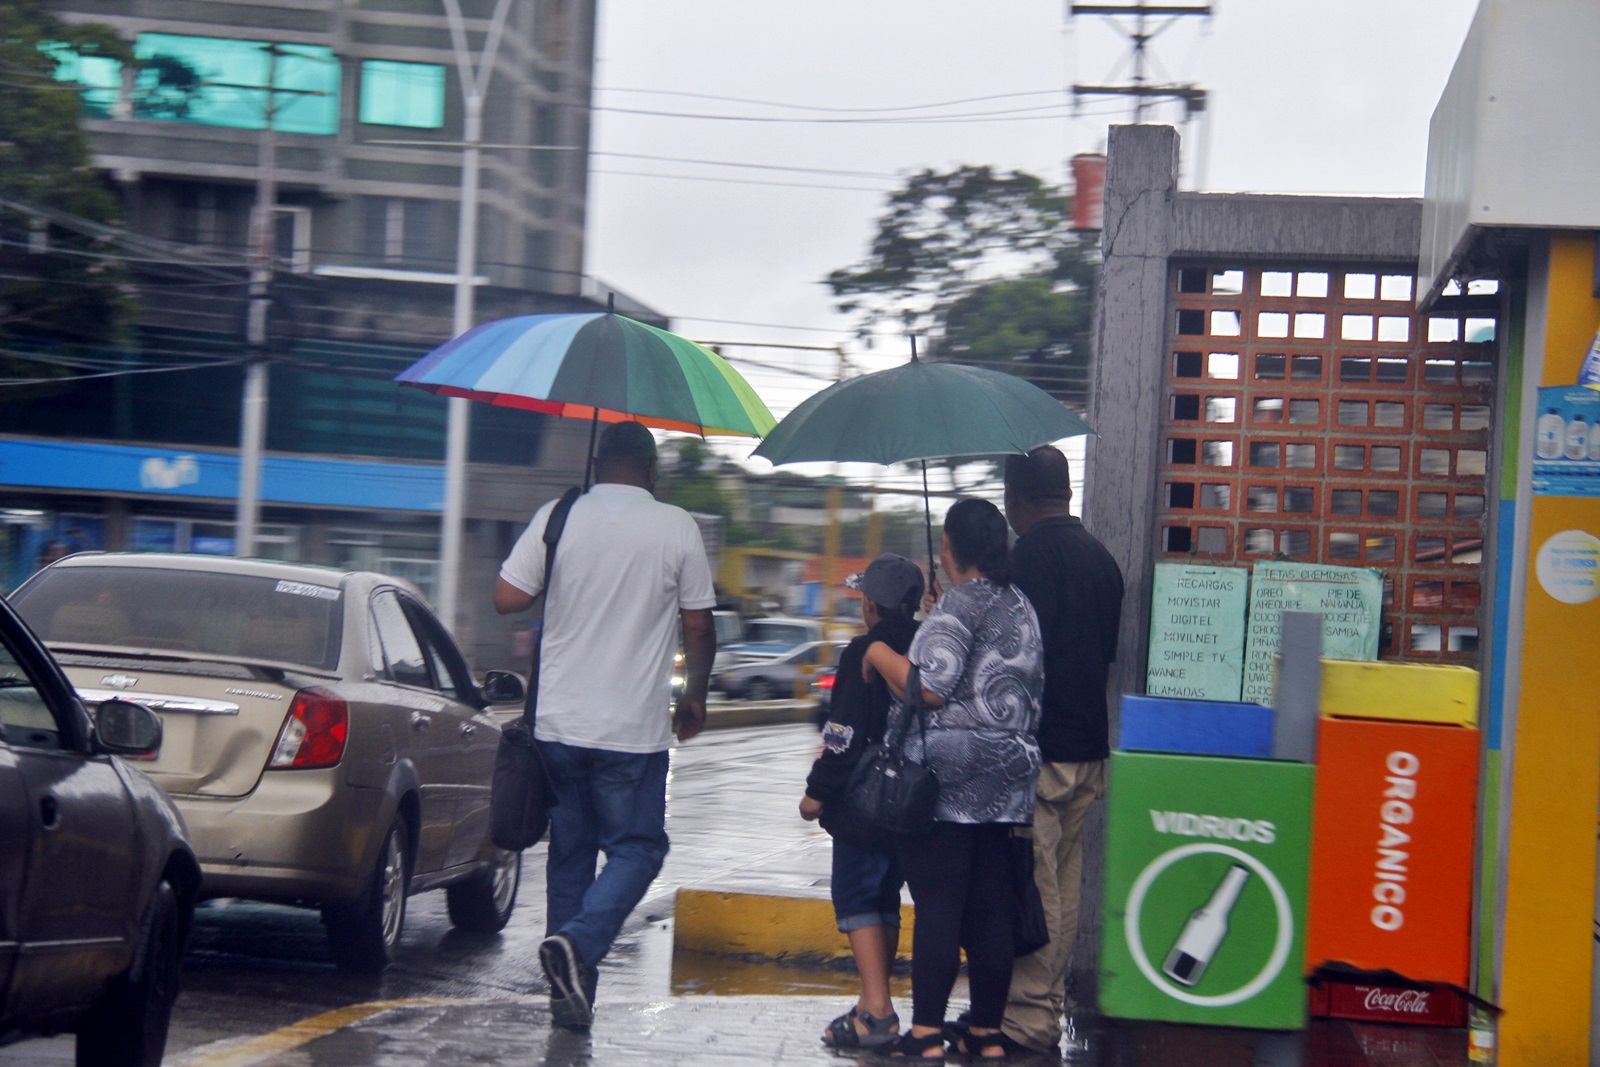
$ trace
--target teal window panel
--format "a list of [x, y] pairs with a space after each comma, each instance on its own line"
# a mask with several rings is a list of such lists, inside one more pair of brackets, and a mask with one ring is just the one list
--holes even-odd
[[[250, 129], [265, 129], [269, 104], [273, 109], [273, 129], [284, 132], [330, 135], [337, 132], [341, 70], [339, 60], [328, 47], [305, 45], [284, 45], [258, 41], [147, 33], [138, 36], [133, 50], [141, 65], [134, 92], [134, 115], [141, 118]], [[275, 66], [270, 53], [274, 48], [277, 53]]]
[[53, 42], [39, 46], [56, 61], [54, 77], [59, 81], [78, 86], [86, 113], [102, 117], [110, 115], [120, 93], [122, 74], [120, 61], [106, 56], [85, 56], [73, 51], [69, 45]]
[[359, 118], [362, 123], [415, 128], [436, 129], [443, 127], [446, 71], [441, 65], [375, 60], [362, 62]]

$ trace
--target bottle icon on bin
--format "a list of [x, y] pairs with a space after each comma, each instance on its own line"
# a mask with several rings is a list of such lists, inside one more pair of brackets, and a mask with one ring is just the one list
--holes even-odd
[[1228, 919], [1250, 874], [1249, 869], [1239, 864], [1232, 864], [1205, 904], [1193, 913], [1180, 932], [1162, 967], [1163, 973], [1179, 984], [1192, 988], [1198, 983], [1228, 932]]

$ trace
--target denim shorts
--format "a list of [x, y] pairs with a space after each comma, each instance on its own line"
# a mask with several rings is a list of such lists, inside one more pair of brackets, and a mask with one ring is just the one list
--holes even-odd
[[831, 894], [838, 929], [845, 933], [871, 926], [884, 925], [898, 928], [900, 924], [900, 891], [904, 881], [894, 856], [863, 850], [835, 838], [833, 844]]

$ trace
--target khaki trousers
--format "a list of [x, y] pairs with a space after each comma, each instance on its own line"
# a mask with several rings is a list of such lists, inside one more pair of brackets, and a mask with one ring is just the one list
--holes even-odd
[[1082, 832], [1091, 802], [1105, 794], [1106, 761], [1043, 763], [1038, 778], [1033, 830], [1036, 881], [1044, 907], [1050, 939], [1046, 946], [1015, 962], [1002, 1029], [1010, 1038], [1036, 1051], [1054, 1051], [1059, 1048], [1065, 996], [1065, 981], [1077, 932], [1082, 865]]

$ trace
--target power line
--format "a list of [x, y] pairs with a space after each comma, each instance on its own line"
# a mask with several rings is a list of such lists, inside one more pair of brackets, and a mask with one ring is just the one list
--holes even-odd
[[599, 175], [681, 180], [770, 187], [804, 188], [831, 191], [847, 191], [869, 193], [881, 195], [892, 190], [870, 187], [861, 187], [735, 178], [706, 175], [679, 175], [632, 171], [602, 169], [590, 172]]
[[831, 113], [878, 113], [923, 110], [953, 106], [961, 106], [998, 100], [1042, 96], [1061, 96], [1062, 89], [1049, 89], [990, 95], [923, 104], [875, 107], [848, 107], [793, 103], [752, 98], [682, 91], [596, 86], [596, 93], [611, 92], [669, 96], [776, 107], [787, 109]]
[[940, 116], [913, 116], [901, 118], [848, 118], [761, 116], [678, 112], [594, 105], [592, 110], [619, 114], [701, 120], [777, 124], [868, 125], [910, 125], [1051, 120], [1075, 117], [1070, 104], [1051, 104], [1043, 106]]

